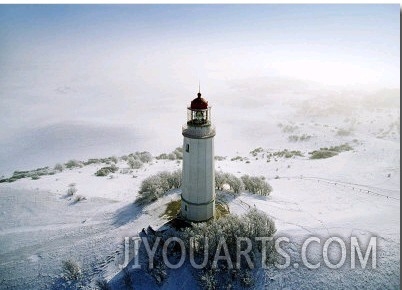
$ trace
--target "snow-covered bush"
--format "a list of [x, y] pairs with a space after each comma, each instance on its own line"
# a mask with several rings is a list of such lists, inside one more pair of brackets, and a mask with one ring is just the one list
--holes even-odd
[[[190, 250], [190, 238], [194, 239], [192, 245], [194, 252], [194, 256], [197, 264], [203, 261], [205, 248], [207, 247], [208, 261], [207, 266], [200, 275], [201, 282], [206, 289], [214, 289], [217, 274], [231, 276], [233, 278], [232, 274], [228, 269], [227, 261], [218, 261], [217, 267], [219, 271], [214, 272], [213, 263], [214, 257], [219, 245], [221, 238], [225, 241], [231, 262], [235, 265], [237, 261], [237, 237], [249, 238], [252, 244], [252, 249], [250, 253], [250, 258], [253, 264], [257, 263], [256, 257], [262, 250], [262, 242], [255, 239], [258, 237], [273, 237], [276, 231], [275, 224], [273, 220], [265, 213], [253, 208], [245, 214], [241, 216], [230, 214], [214, 221], [192, 224], [192, 227], [187, 228], [181, 233], [181, 237], [186, 245], [186, 249]], [[239, 276], [240, 282], [243, 286], [252, 286], [254, 282], [251, 272], [245, 273], [244, 271], [249, 270], [249, 265], [243, 258], [240, 262], [240, 267], [239, 271], [244, 274]], [[267, 254], [267, 260], [272, 261], [275, 257], [273, 243], [266, 246]], [[205, 238], [208, 237], [208, 244], [206, 247]]]
[[226, 160], [226, 156], [216, 156], [213, 158], [217, 161], [222, 161]]
[[62, 262], [62, 269], [63, 275], [62, 273], [63, 278], [67, 281], [75, 281], [79, 280], [82, 276], [82, 272], [80, 267], [78, 263], [72, 260], [67, 260]]
[[183, 148], [181, 147], [177, 147], [173, 152], [174, 155], [175, 153], [176, 159], [182, 160], [180, 159], [183, 159]]
[[347, 143], [344, 144], [336, 146], [332, 146], [329, 148], [324, 148], [322, 149], [326, 149], [331, 151], [334, 151], [339, 153], [347, 151], [349, 151], [353, 150], [353, 147], [351, 146]]
[[74, 186], [76, 185], [70, 184], [68, 189], [67, 190], [67, 196], [71, 196], [75, 194], [77, 191], [76, 187]]
[[226, 181], [225, 180], [225, 174], [222, 172], [216, 172], [215, 175], [215, 185], [216, 189], [217, 189], [221, 191], [223, 191], [223, 185], [224, 185]]
[[234, 175], [230, 173], [216, 172], [215, 175], [215, 186], [217, 190], [223, 191], [224, 189], [224, 185], [228, 185], [230, 191], [236, 194], [239, 194], [242, 189], [243, 191], [244, 187], [242, 180]]
[[62, 164], [61, 163], [57, 163], [54, 167], [54, 170], [62, 172], [64, 168]]
[[98, 176], [106, 176], [110, 173], [113, 173], [117, 171], [118, 170], [118, 166], [117, 168], [113, 163], [111, 166], [103, 167], [96, 172], [95, 175]]
[[[241, 216], [229, 214], [216, 220], [191, 224], [191, 227], [187, 227], [179, 230], [172, 227], [164, 231], [155, 231], [149, 228], [143, 231], [143, 238], [147, 239], [148, 245], [152, 246], [157, 242], [158, 246], [155, 250], [152, 261], [153, 267], [147, 267], [148, 274], [153, 277], [158, 285], [162, 285], [166, 280], [170, 270], [167, 267], [163, 261], [163, 255], [167, 254], [168, 260], [175, 265], [182, 257], [181, 252], [182, 248], [178, 242], [172, 241], [166, 249], [159, 245], [164, 245], [168, 239], [173, 237], [178, 238], [184, 243], [184, 248], [187, 252], [186, 257], [193, 255], [195, 263], [199, 265], [204, 261], [204, 254], [206, 254], [206, 266], [201, 269], [195, 270], [199, 276], [199, 282], [202, 289], [216, 289], [217, 285], [237, 285], [243, 287], [252, 287], [254, 283], [253, 273], [250, 269], [261, 264], [262, 243], [259, 237], [273, 237], [276, 231], [274, 221], [266, 214], [254, 208], [250, 210]], [[246, 259], [241, 257], [239, 263], [237, 263], [238, 255], [238, 238], [249, 238], [251, 242], [251, 250], [249, 253], [249, 259], [253, 265], [249, 265]], [[215, 263], [213, 262], [218, 250], [222, 250], [222, 237], [227, 247], [228, 257], [235, 268], [231, 269], [226, 260], [220, 260]], [[266, 259], [263, 264], [268, 265], [272, 263], [276, 257], [273, 242], [269, 242], [263, 247], [266, 252]], [[147, 255], [145, 247], [140, 247], [139, 253], [140, 257]], [[122, 279], [129, 281], [127, 269], [122, 271], [124, 271]], [[245, 245], [241, 242], [241, 249], [245, 250]], [[209, 242], [205, 242], [206, 237]], [[217, 254], [222, 255], [221, 251]]]
[[168, 155], [165, 153], [161, 153], [160, 155], [155, 158], [159, 160], [160, 159], [168, 159]]
[[66, 164], [65, 162], [65, 167], [69, 169], [71, 169], [77, 167], [82, 167], [83, 165], [80, 161], [74, 160], [69, 160]]
[[118, 158], [116, 156], [112, 156], [108, 158], [111, 159], [109, 160], [116, 164], [118, 163]]
[[240, 194], [240, 191], [244, 189], [244, 185], [241, 179], [236, 177], [236, 176], [232, 174], [228, 174], [227, 179], [227, 183], [230, 187], [232, 191], [236, 194]]
[[134, 169], [138, 169], [142, 167], [143, 166], [143, 162], [139, 159], [134, 158], [136, 157], [130, 156], [129, 156], [127, 160], [127, 162], [130, 167], [130, 168]]
[[[300, 152], [302, 151], [295, 150], [291, 150], [285, 149], [281, 151], [278, 151], [270, 153], [267, 154], [267, 158], [270, 159], [273, 157], [278, 158], [278, 157], [282, 158], [283, 157], [287, 158], [300, 157], [304, 157], [304, 155]], [[276, 159], [275, 160], [276, 162]]]
[[246, 159], [240, 156], [236, 156], [236, 157], [231, 158], [231, 161], [238, 161], [236, 160], [242, 161]]
[[353, 149], [354, 148], [347, 143], [336, 146], [326, 147], [321, 148], [318, 150], [313, 151], [309, 153], [309, 154], [313, 155], [309, 158], [311, 159], [328, 158], [334, 156], [336, 156], [338, 152], [339, 153], [353, 150]]
[[255, 177], [247, 175], [244, 175], [240, 178], [236, 177], [235, 175], [230, 173], [216, 172], [215, 175], [215, 186], [217, 190], [224, 191], [224, 187], [225, 185], [229, 186], [229, 191], [233, 192], [237, 196], [242, 190], [246, 190], [252, 193], [266, 196], [270, 194], [272, 190], [272, 188], [266, 181], [264, 177]]
[[320, 159], [329, 158], [337, 155], [342, 152], [353, 150], [353, 147], [351, 146], [347, 143], [344, 144], [336, 146], [332, 146], [328, 148], [327, 147], [321, 148], [318, 150], [313, 151], [308, 154], [312, 155], [310, 157], [310, 159]]
[[172, 152], [168, 154], [168, 159], [171, 160], [176, 160], [176, 154], [173, 152]]
[[335, 151], [325, 150], [317, 150], [310, 153], [311, 154], [310, 159], [321, 159], [330, 158], [335, 156], [339, 154]]
[[257, 147], [259, 148], [256, 148], [251, 151], [250, 152], [251, 155], [255, 157], [260, 153], [263, 153], [264, 151], [265, 150], [261, 147]]
[[251, 193], [267, 196], [272, 192], [272, 188], [266, 181], [264, 177], [257, 177], [246, 175], [242, 175], [241, 179], [244, 185], [245, 190], [249, 191]]
[[153, 158], [152, 154], [146, 151], [142, 152], [136, 152], [136, 154], [139, 158], [139, 160], [143, 163], [147, 163], [151, 162]]
[[179, 188], [182, 183], [182, 179], [181, 170], [177, 170], [173, 172], [163, 171], [149, 177], [143, 180], [139, 192], [140, 196], [137, 198], [136, 203], [141, 205], [148, 204], [156, 200], [160, 197], [164, 195], [168, 190]]
[[170, 172], [170, 173], [167, 178], [170, 190], [171, 189], [180, 188], [182, 184], [182, 171], [180, 170], [175, 170], [177, 171]]
[[156, 157], [157, 160], [162, 159], [175, 160], [179, 160], [183, 159], [183, 151], [182, 147], [177, 147], [175, 150], [167, 154], [165, 153], [163, 153]]

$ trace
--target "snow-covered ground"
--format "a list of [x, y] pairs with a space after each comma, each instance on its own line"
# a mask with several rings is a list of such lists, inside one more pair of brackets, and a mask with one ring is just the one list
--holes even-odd
[[[283, 270], [274, 267], [257, 271], [256, 288], [310, 289], [315, 288], [345, 288], [394, 289], [400, 287], [400, 118], [399, 108], [387, 105], [366, 108], [354, 103], [333, 102], [321, 104], [319, 99], [309, 98], [301, 105], [297, 98], [283, 98], [264, 104], [259, 103], [251, 108], [242, 106], [218, 106], [213, 112], [217, 125], [216, 154], [227, 158], [216, 162], [216, 169], [240, 176], [244, 174], [264, 176], [273, 187], [273, 192], [267, 198], [243, 193], [229, 204], [232, 213], [240, 214], [254, 206], [273, 217], [278, 231], [276, 235], [289, 237], [290, 241], [284, 248], [290, 255], [291, 265]], [[36, 180], [26, 178], [10, 183], [0, 183], [0, 289], [57, 289], [64, 284], [60, 278], [62, 261], [70, 259], [76, 260], [82, 267], [88, 288], [97, 279], [113, 280], [120, 270], [117, 265], [122, 262], [124, 237], [133, 237], [149, 225], [156, 229], [167, 221], [162, 215], [168, 202], [179, 198], [179, 192], [175, 192], [142, 209], [133, 204], [143, 179], [162, 170], [172, 171], [181, 168], [181, 162], [156, 159], [131, 173], [115, 172], [111, 177], [98, 177], [94, 174], [103, 164], [93, 164], [42, 177]], [[350, 254], [341, 269], [333, 270], [323, 264], [317, 269], [309, 269], [301, 264], [301, 248], [304, 240], [311, 236], [322, 237], [321, 247], [312, 245], [314, 258], [321, 260], [323, 243], [330, 237], [341, 236], [350, 252], [350, 236], [357, 237], [365, 248], [370, 237], [377, 237], [377, 268], [372, 270], [370, 262], [364, 270], [357, 264], [356, 269], [350, 269]], [[172, 271], [162, 289], [185, 289], [198, 286], [193, 276], [185, 269]], [[354, 149], [327, 159], [310, 160], [308, 153], [321, 147], [336, 146], [349, 143]], [[267, 159], [267, 153], [285, 149], [300, 150], [304, 157]], [[84, 200], [77, 202], [66, 194], [72, 182]], [[147, 289], [146, 276], [134, 282], [134, 289]], [[292, 142], [289, 136], [303, 136], [311, 136], [305, 141]], [[265, 150], [254, 156], [249, 151], [261, 146]], [[128, 166], [121, 159], [117, 165], [121, 169]], [[135, 147], [132, 151], [149, 150], [156, 155], [151, 149]], [[243, 161], [231, 159], [237, 156], [246, 157]], [[157, 130], [164, 130], [162, 122]], [[180, 137], [180, 130], [173, 138]], [[157, 137], [153, 142], [157, 148]]]

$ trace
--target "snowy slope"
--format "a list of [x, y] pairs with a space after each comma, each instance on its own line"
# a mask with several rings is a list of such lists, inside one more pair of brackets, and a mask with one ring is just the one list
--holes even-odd
[[[276, 235], [290, 237], [290, 242], [285, 248], [291, 256], [292, 265], [284, 270], [272, 268], [257, 271], [256, 288], [347, 288], [392, 289], [400, 286], [400, 153], [399, 108], [386, 107], [376, 111], [360, 108], [351, 114], [308, 114], [300, 116], [300, 104], [289, 98], [256, 108], [253, 114], [247, 114], [251, 108], [233, 107], [237, 115], [245, 116], [241, 121], [231, 122], [227, 114], [225, 120], [217, 116], [216, 154], [227, 158], [216, 162], [216, 169], [239, 176], [246, 174], [266, 177], [274, 190], [268, 198], [243, 193], [229, 204], [231, 212], [241, 214], [254, 205], [274, 218], [278, 231]], [[84, 272], [87, 288], [93, 287], [95, 279], [104, 278], [109, 281], [118, 281], [120, 276], [118, 264], [122, 262], [124, 238], [135, 236], [148, 225], [157, 228], [167, 221], [161, 216], [168, 202], [179, 198], [179, 192], [175, 192], [142, 209], [133, 204], [143, 179], [162, 170], [172, 171], [182, 167], [179, 161], [155, 160], [130, 174], [117, 171], [112, 178], [93, 175], [103, 164], [93, 164], [42, 177], [36, 180], [26, 178], [10, 183], [0, 183], [0, 289], [58, 289], [64, 285], [60, 278], [62, 261], [70, 258], [79, 262]], [[323, 242], [330, 236], [340, 236], [346, 241], [353, 235], [366, 242], [372, 236], [378, 237], [377, 269], [350, 269], [350, 255], [342, 269], [333, 270], [323, 266], [313, 271], [302, 266], [300, 254], [303, 241], [310, 236], [320, 236]], [[199, 287], [189, 267], [172, 271], [161, 289], [186, 289]], [[355, 149], [327, 159], [309, 160], [309, 153], [322, 147], [337, 146], [348, 142]], [[300, 150], [305, 157], [281, 158], [267, 162], [267, 153], [284, 149]], [[137, 274], [134, 289], [149, 289], [149, 276]], [[78, 193], [87, 199], [77, 202], [65, 194], [73, 182]], [[304, 134], [311, 136], [307, 141], [290, 142], [289, 136]], [[313, 247], [312, 255], [316, 258], [322, 256], [322, 247]], [[254, 156], [248, 152], [261, 146], [265, 151]], [[339, 129], [349, 129], [351, 134], [338, 134]], [[128, 166], [123, 160], [116, 165], [122, 169]], [[248, 158], [241, 161], [230, 161], [237, 156]], [[289, 124], [293, 132], [285, 132], [283, 128]]]

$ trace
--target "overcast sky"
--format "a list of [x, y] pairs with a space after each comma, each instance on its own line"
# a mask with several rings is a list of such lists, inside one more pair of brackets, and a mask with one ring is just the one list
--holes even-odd
[[47, 126], [61, 122], [86, 121], [98, 124], [152, 124], [148, 118], [159, 118], [161, 105], [169, 111], [162, 118], [183, 122], [185, 109], [179, 117], [174, 112], [182, 108], [195, 96], [200, 80], [202, 89], [211, 98], [226, 98], [225, 92], [234, 83], [249, 79], [264, 80], [275, 78], [316, 82], [326, 86], [345, 86], [369, 89], [385, 87], [399, 88], [400, 70], [400, 5], [150, 5], [137, 5], [0, 5], [0, 144], [5, 143], [33, 128]]
[[[142, 72], [142, 79], [154, 78], [152, 82], [159, 82], [161, 78], [174, 75], [180, 80], [183, 76], [200, 78], [212, 75], [217, 78], [239, 78], [277, 74], [338, 84], [351, 83], [390, 85], [399, 86], [399, 20], [400, 14], [399, 5], [357, 5], [120, 5], [47, 5], [0, 6], [0, 24], [1, 60], [18, 61], [29, 64], [46, 61], [53, 65], [57, 63], [65, 65], [71, 70], [85, 67], [89, 70], [123, 65], [130, 72]], [[113, 76], [119, 72], [111, 71], [106, 73]]]

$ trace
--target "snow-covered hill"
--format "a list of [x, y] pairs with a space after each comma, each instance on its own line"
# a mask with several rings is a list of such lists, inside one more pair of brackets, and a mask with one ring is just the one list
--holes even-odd
[[[321, 115], [314, 113], [320, 104], [317, 100], [309, 99], [308, 107], [290, 98], [264, 106], [253, 107], [253, 115], [248, 115], [250, 108], [234, 107], [235, 115], [243, 117], [231, 122], [230, 116], [217, 117], [216, 154], [223, 157], [216, 161], [216, 169], [240, 176], [244, 174], [264, 176], [274, 189], [269, 197], [260, 197], [245, 192], [230, 202], [229, 207], [232, 213], [241, 214], [253, 206], [265, 212], [274, 219], [278, 230], [276, 237], [286, 236], [291, 240], [284, 248], [290, 255], [291, 265], [283, 270], [273, 267], [256, 271], [256, 288], [304, 288], [347, 288], [392, 289], [400, 286], [400, 148], [399, 109], [385, 105], [376, 109], [359, 107], [354, 110]], [[151, 226], [156, 229], [168, 220], [162, 216], [168, 202], [180, 198], [178, 190], [142, 209], [133, 203], [143, 179], [162, 170], [174, 171], [181, 168], [181, 161], [156, 159], [139, 169], [128, 171], [126, 162], [120, 159], [116, 165], [121, 169], [105, 178], [94, 175], [105, 164], [92, 164], [42, 176], [38, 179], [25, 178], [9, 183], [0, 183], [0, 289], [57, 289], [66, 285], [61, 278], [61, 262], [72, 258], [81, 265], [85, 277], [82, 283], [87, 288], [94, 287], [96, 279], [111, 281], [110, 286], [118, 285], [123, 253], [124, 237], [135, 237], [142, 229]], [[357, 237], [365, 248], [370, 237], [377, 237], [377, 268], [350, 268], [350, 254], [340, 269], [334, 270], [324, 266], [313, 270], [301, 265], [301, 246], [307, 237], [318, 236], [323, 242], [312, 247], [312, 258], [322, 260], [322, 248], [325, 241], [334, 236], [342, 238], [350, 252], [350, 236]], [[161, 289], [180, 289], [197, 288], [198, 283], [188, 266], [171, 272]], [[312, 160], [309, 153], [322, 147], [338, 146], [347, 143], [354, 148], [330, 158]], [[285, 149], [300, 151], [303, 156], [268, 158], [269, 154]], [[148, 289], [151, 277], [134, 275], [134, 289]], [[73, 183], [77, 191], [73, 196], [68, 196], [67, 192]], [[78, 195], [84, 197], [80, 202], [74, 198]], [[149, 149], [136, 147], [133, 151]], [[218, 116], [222, 116], [224, 109], [220, 109]], [[250, 153], [257, 146], [261, 149]]]

